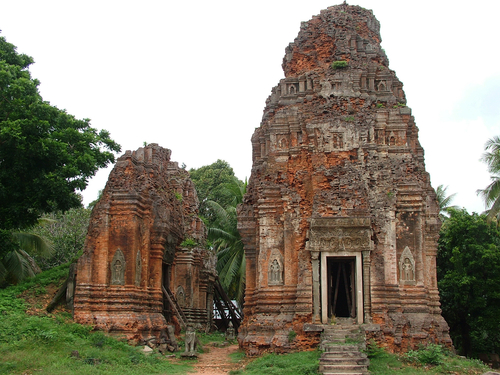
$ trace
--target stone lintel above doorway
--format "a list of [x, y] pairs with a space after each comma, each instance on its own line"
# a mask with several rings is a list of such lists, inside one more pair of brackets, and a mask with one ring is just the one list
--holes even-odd
[[306, 244], [306, 249], [312, 252], [359, 252], [373, 249], [373, 244], [371, 240], [371, 221], [369, 217], [330, 217], [328, 218], [312, 218], [310, 223], [309, 238]]

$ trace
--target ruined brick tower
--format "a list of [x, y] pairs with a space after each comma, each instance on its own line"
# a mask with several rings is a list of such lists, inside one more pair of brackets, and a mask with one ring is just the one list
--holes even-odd
[[83, 253], [78, 263], [74, 304], [74, 317], [77, 322], [94, 325], [98, 329], [121, 334], [130, 340], [138, 340], [158, 335], [168, 322], [176, 324], [176, 319], [166, 297], [162, 292], [162, 287], [171, 292], [191, 323], [210, 324], [213, 300], [212, 286], [215, 279], [215, 257], [205, 249], [205, 227], [198, 215], [198, 200], [194, 185], [186, 171], [170, 160], [170, 150], [151, 144], [134, 152], [128, 151], [119, 158], [109, 178], [100, 200], [93, 210]]
[[372, 335], [393, 350], [404, 350], [421, 342], [434, 341], [450, 344], [447, 325], [441, 315], [437, 285], [435, 263], [440, 222], [436, 197], [424, 165], [424, 152], [418, 141], [418, 130], [406, 102], [403, 86], [389, 66], [389, 62], [380, 44], [379, 23], [370, 10], [344, 4], [328, 8], [302, 25], [297, 38], [286, 49], [283, 65], [285, 75], [268, 98], [261, 125], [252, 136], [253, 166], [245, 200], [239, 211], [239, 227], [245, 246], [247, 267], [244, 318], [239, 335], [240, 344], [250, 353], [272, 350], [286, 350], [315, 345], [322, 324], [329, 324], [339, 317], [352, 317], [358, 324], [371, 323]]

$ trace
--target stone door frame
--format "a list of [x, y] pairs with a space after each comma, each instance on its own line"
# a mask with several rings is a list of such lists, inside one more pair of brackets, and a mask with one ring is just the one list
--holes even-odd
[[363, 261], [361, 252], [337, 252], [323, 251], [321, 255], [320, 265], [321, 269], [321, 322], [324, 324], [328, 324], [328, 289], [327, 287], [328, 283], [327, 258], [355, 258], [355, 279], [354, 284], [356, 300], [356, 321], [359, 325], [363, 323], [364, 304], [363, 297]]
[[310, 219], [310, 228], [308, 234], [309, 239], [306, 243], [305, 249], [311, 252], [313, 307], [312, 322], [318, 324], [328, 324], [327, 268], [327, 257], [348, 257], [355, 258], [355, 265], [356, 279], [355, 283], [356, 293], [356, 319], [358, 324], [370, 321], [371, 300], [370, 293], [370, 255], [373, 245], [371, 238], [371, 219], [367, 217], [326, 217]]

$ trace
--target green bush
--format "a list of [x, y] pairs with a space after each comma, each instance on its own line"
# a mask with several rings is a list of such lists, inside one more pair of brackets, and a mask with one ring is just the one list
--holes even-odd
[[415, 364], [426, 365], [440, 365], [444, 362], [445, 356], [444, 354], [445, 352], [442, 346], [434, 344], [430, 344], [426, 347], [422, 347], [416, 351], [412, 350], [408, 351], [405, 355], [405, 359], [410, 362]]
[[333, 69], [342, 69], [347, 67], [348, 66], [348, 62], [343, 60], [339, 60], [341, 61], [336, 61], [331, 64], [333, 65], [331, 65]]
[[183, 200], [183, 198], [182, 194], [176, 191], [174, 192], [176, 199], [180, 202], [184, 201]]
[[193, 248], [197, 246], [198, 246], [198, 244], [196, 240], [192, 238], [186, 238], [180, 245], [181, 247], [186, 248]]
[[365, 351], [369, 359], [380, 357], [386, 354], [386, 350], [378, 346], [376, 342], [372, 339], [367, 343]]

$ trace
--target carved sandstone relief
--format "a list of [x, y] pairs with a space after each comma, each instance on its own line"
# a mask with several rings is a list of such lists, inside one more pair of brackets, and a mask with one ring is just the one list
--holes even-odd
[[111, 285], [125, 285], [125, 272], [126, 262], [123, 253], [120, 249], [117, 249], [110, 265], [111, 269]]
[[399, 263], [399, 267], [400, 281], [404, 284], [415, 284], [415, 261], [413, 256], [408, 246], [406, 246], [400, 257]]

